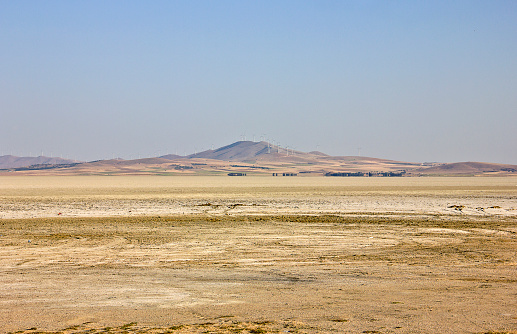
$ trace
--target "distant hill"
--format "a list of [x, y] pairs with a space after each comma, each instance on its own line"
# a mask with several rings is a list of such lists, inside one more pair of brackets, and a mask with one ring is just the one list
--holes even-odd
[[212, 159], [228, 161], [240, 161], [255, 160], [258, 158], [271, 153], [271, 148], [268, 148], [268, 143], [263, 141], [259, 142], [245, 141], [239, 141], [232, 144], [213, 150], [209, 150], [187, 156], [190, 158], [195, 158]]
[[294, 150], [290, 148], [280, 147], [264, 141], [259, 142], [247, 141], [239, 141], [232, 144], [213, 150], [209, 150], [187, 156], [187, 158], [194, 158], [211, 159], [227, 161], [244, 162], [248, 162], [252, 163], [259, 162], [271, 162], [275, 161], [280, 162], [314, 162], [323, 157], [329, 157], [321, 152], [308, 153]]
[[25, 167], [37, 165], [52, 165], [69, 164], [78, 163], [79, 161], [61, 158], [40, 156], [36, 157], [21, 157], [9, 155], [0, 156], [0, 169], [7, 169]]
[[6, 156], [0, 157], [0, 169], [3, 169], [2, 174], [49, 175], [225, 175], [239, 173], [250, 175], [276, 175], [323, 176], [375, 176], [379, 177], [457, 175], [517, 175], [517, 165], [511, 165], [477, 162], [440, 163], [424, 164], [358, 156], [330, 156], [321, 152], [314, 151], [308, 153], [271, 145], [267, 142], [240, 141], [214, 150], [209, 150], [186, 156], [170, 154], [161, 157], [129, 160], [120, 159], [104, 160], [80, 163], [72, 160], [58, 158], [38, 157], [33, 158]]
[[158, 157], [161, 158], [169, 160], [174, 160], [184, 158], [184, 157], [179, 155], [173, 154], [169, 154], [165, 155]]
[[113, 166], [123, 166], [146, 165], [157, 165], [161, 164], [170, 163], [169, 159], [161, 158], [144, 158], [140, 159], [128, 160], [120, 159], [102, 160], [82, 163], [81, 166], [104, 166], [108, 165]]
[[473, 175], [486, 174], [517, 173], [517, 165], [500, 164], [494, 163], [472, 162], [458, 162], [456, 163], [446, 163], [431, 167], [415, 169], [412, 173], [419, 173], [425, 175]]

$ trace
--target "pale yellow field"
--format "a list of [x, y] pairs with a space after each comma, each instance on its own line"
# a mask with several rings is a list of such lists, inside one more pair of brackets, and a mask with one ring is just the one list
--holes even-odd
[[61, 216], [123, 216], [146, 215], [205, 214], [309, 214], [374, 213], [463, 215], [484, 216], [517, 216], [517, 178], [477, 177], [384, 178], [276, 177], [219, 177], [105, 176], [74, 176], [60, 177], [48, 176], [44, 177], [0, 177], [0, 218], [25, 218]]
[[369, 178], [195, 177], [91, 177], [68, 177], [0, 177], [0, 332], [125, 333], [515, 333], [517, 328], [517, 178]]

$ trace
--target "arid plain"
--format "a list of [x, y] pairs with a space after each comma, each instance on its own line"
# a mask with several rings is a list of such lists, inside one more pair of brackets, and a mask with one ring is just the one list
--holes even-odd
[[517, 331], [517, 177], [432, 177], [396, 178], [169, 176], [4, 176], [0, 181], [0, 331], [26, 333], [44, 332], [79, 333], [479, 333], [513, 333]]

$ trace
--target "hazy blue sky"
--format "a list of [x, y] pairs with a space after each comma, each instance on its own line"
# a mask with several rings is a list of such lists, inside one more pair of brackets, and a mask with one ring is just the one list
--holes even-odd
[[0, 1], [0, 154], [65, 156], [85, 160], [119, 157], [132, 158], [199, 151], [232, 143], [245, 134], [247, 138], [259, 140], [262, 135], [302, 151], [320, 150], [333, 155], [357, 155], [360, 146], [362, 155], [409, 161], [485, 161], [517, 164], [517, 1], [362, 1], [222, 1], [45, 1]]

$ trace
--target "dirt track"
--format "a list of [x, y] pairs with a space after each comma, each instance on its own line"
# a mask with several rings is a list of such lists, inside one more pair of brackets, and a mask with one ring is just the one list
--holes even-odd
[[[179, 193], [166, 187], [148, 189], [136, 186], [71, 188], [51, 187], [3, 186], [1, 208], [32, 204], [31, 219], [3, 209], [4, 220], [0, 220], [0, 331], [5, 332], [60, 331], [66, 333], [79, 332], [268, 333], [302, 333], [339, 332], [362, 333], [460, 333], [509, 332], [517, 330], [517, 222], [514, 213], [516, 198], [510, 179], [507, 183], [488, 185], [454, 185], [455, 189], [400, 185], [355, 189], [347, 200], [359, 202], [371, 196], [378, 199], [377, 211], [352, 212], [325, 211], [319, 201], [340, 202], [346, 190], [332, 185], [310, 188], [305, 185], [292, 188], [290, 195], [287, 187], [230, 187], [222, 191], [216, 186], [211, 194], [192, 186]], [[45, 202], [54, 210], [62, 203], [101, 203], [98, 201], [157, 203], [166, 199], [192, 204], [186, 214], [148, 216], [143, 207], [137, 216], [99, 217], [82, 217], [87, 210], [70, 211], [60, 215], [40, 209]], [[462, 207], [437, 207], [433, 210], [388, 210], [383, 206], [412, 197], [428, 204], [448, 198]], [[269, 213], [271, 207], [254, 205], [261, 202], [283, 203], [285, 211]], [[306, 198], [307, 212], [294, 205]], [[483, 212], [468, 204], [494, 207]]]

